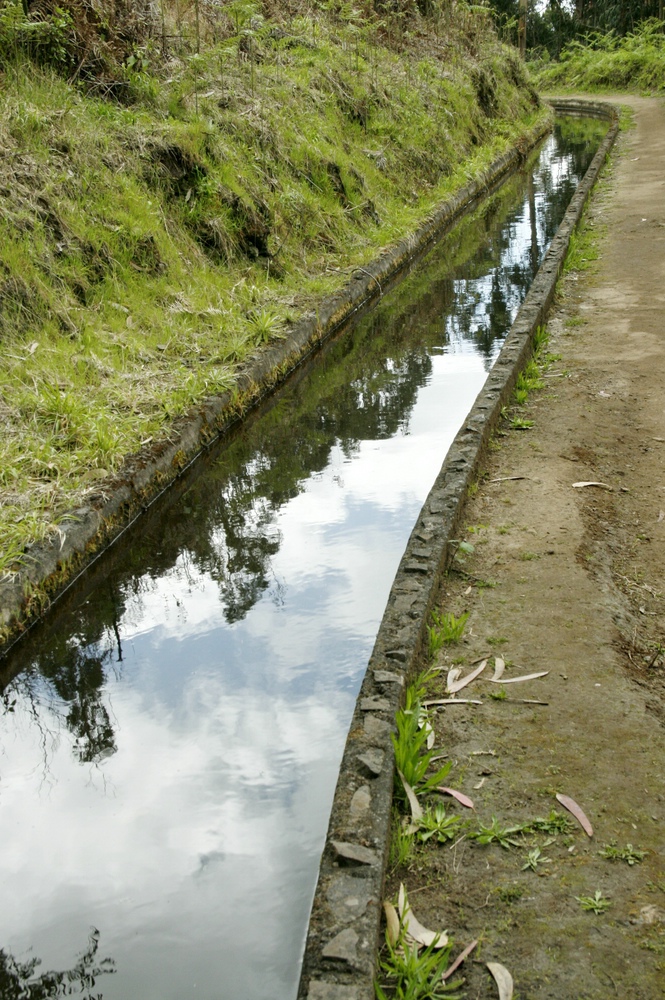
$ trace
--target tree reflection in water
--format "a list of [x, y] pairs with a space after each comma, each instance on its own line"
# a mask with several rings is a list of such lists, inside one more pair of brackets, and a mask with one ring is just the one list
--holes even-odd
[[0, 948], [0, 1000], [46, 1000], [57, 997], [68, 996], [80, 997], [84, 1000], [103, 1000], [103, 993], [95, 989], [97, 980], [100, 976], [115, 973], [115, 961], [110, 958], [97, 959], [100, 932], [93, 928], [90, 934], [88, 946], [71, 969], [60, 971], [49, 971], [36, 975], [37, 970], [41, 963], [40, 959], [34, 958], [24, 962], [19, 961], [11, 954]]

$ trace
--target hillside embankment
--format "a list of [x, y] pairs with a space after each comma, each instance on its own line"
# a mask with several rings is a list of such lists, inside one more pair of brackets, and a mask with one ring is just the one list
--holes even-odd
[[[0, 331], [4, 349], [0, 365], [0, 555], [3, 584], [20, 597], [23, 620], [35, 615], [138, 506], [115, 509], [112, 523], [75, 559], [57, 557], [46, 577], [35, 571], [40, 546], [63, 548], [65, 536], [84, 518], [93, 517], [133, 479], [140, 480], [138, 507], [187, 463], [193, 449], [175, 448], [167, 472], [148, 473], [192, 414], [199, 421], [209, 399], [226, 399], [225, 415], [241, 415], [260, 389], [247, 374], [260, 356], [285, 339], [309, 310], [318, 324], [319, 303], [352, 287], [391, 248], [417, 231], [436, 210], [511, 148], [522, 150], [547, 126], [548, 117], [514, 52], [498, 44], [483, 10], [450, 8], [431, 21], [415, 15], [408, 25], [318, 12], [267, 17], [249, 2], [215, 25], [209, 40], [173, 35], [160, 54], [148, 45], [128, 57], [111, 85], [36, 68], [19, 49], [8, 56], [13, 31], [25, 35], [17, 5], [14, 20], [0, 19], [3, 88], [0, 97]], [[2, 638], [16, 625], [15, 597], [2, 598]], [[58, 23], [46, 40], [65, 40], [69, 29]], [[224, 421], [216, 414], [204, 437]], [[329, 309], [331, 322], [344, 314]]]
[[[443, 819], [426, 844], [396, 836], [386, 896], [394, 901], [401, 882], [421, 923], [436, 931], [446, 929], [456, 939], [452, 957], [474, 940], [479, 943], [461, 968], [465, 996], [480, 1000], [497, 995], [485, 962], [501, 962], [514, 978], [514, 996], [526, 1000], [603, 1000], [615, 996], [659, 1000], [665, 985], [665, 866], [662, 853], [665, 816], [665, 477], [664, 198], [665, 112], [661, 100], [622, 96], [612, 99], [633, 109], [635, 127], [622, 132], [609, 169], [592, 198], [585, 224], [548, 325], [549, 345], [541, 386], [511, 408], [464, 510], [466, 554], [461, 552], [439, 598], [442, 612], [468, 616], [462, 640], [438, 653], [433, 665], [441, 670], [427, 686], [427, 699], [444, 699], [449, 668], [466, 674], [483, 659], [489, 660], [484, 673], [460, 692], [458, 705], [431, 706], [429, 718], [435, 734], [434, 753], [452, 764], [446, 783], [473, 799], [474, 812], [448, 798], [445, 812], [469, 823], [446, 834]], [[591, 838], [556, 799], [557, 794], [573, 798], [594, 828]], [[491, 683], [497, 658], [506, 665], [502, 683]], [[514, 677], [542, 672], [546, 675], [514, 684]]]

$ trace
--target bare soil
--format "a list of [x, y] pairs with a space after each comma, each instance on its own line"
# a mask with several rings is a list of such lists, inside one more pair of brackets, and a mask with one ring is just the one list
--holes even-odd
[[[614, 99], [635, 109], [635, 127], [621, 134], [612, 166], [594, 195], [586, 221], [600, 232], [600, 260], [589, 270], [567, 276], [549, 324], [550, 350], [560, 356], [549, 369], [546, 388], [532, 395], [522, 414], [534, 427], [500, 435], [464, 516], [475, 551], [448, 580], [440, 602], [445, 610], [470, 613], [465, 640], [438, 660], [441, 668], [463, 659], [463, 672], [476, 658], [501, 656], [508, 662], [505, 677], [547, 669], [543, 679], [502, 685], [506, 700], [491, 699], [502, 687], [479, 679], [458, 695], [482, 699], [482, 705], [444, 706], [435, 717], [436, 745], [454, 761], [448, 781], [475, 800], [472, 829], [496, 816], [504, 827], [564, 811], [555, 798], [557, 791], [573, 797], [593, 823], [592, 839], [573, 820], [569, 832], [516, 837], [519, 847], [481, 846], [470, 839], [418, 849], [413, 862], [391, 873], [388, 896], [404, 881], [417, 918], [433, 929], [447, 928], [455, 938], [457, 951], [477, 937], [481, 943], [464, 967], [466, 997], [479, 1000], [498, 994], [483, 962], [498, 961], [511, 971], [520, 1000], [606, 1000], [613, 997], [658, 1000], [665, 995], [665, 178], [665, 107], [660, 100], [624, 96]], [[641, 862], [611, 861], [598, 853], [609, 844], [647, 852]], [[584, 910], [577, 897], [593, 897], [598, 889], [611, 906], [601, 915]], [[533, 870], [521, 870], [534, 846], [549, 860]], [[573, 487], [580, 481], [599, 481], [607, 486]]]

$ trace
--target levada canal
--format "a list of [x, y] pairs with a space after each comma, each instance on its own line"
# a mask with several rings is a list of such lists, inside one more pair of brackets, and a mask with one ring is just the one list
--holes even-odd
[[367, 315], [329, 344], [313, 367], [299, 375], [161, 501], [68, 599], [2, 665], [3, 710], [0, 723], [0, 833], [3, 904], [0, 910], [0, 997], [35, 999], [65, 995], [112, 1000], [291, 1000], [295, 997], [308, 919], [339, 764], [353, 707], [393, 578], [410, 532], [452, 439], [480, 389], [576, 186], [607, 126], [565, 118], [520, 175], [514, 176], [431, 250]]

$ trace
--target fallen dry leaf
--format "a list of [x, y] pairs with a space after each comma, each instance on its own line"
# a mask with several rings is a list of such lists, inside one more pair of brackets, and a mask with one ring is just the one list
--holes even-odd
[[614, 489], [609, 485], [601, 482], [593, 481], [581, 481], [572, 484], [573, 488], [598, 487], [611, 491]]
[[513, 980], [509, 971], [501, 964], [494, 962], [487, 962], [487, 967], [497, 984], [499, 993], [499, 1000], [512, 1000], [513, 994]]
[[504, 672], [505, 668], [505, 661], [500, 657], [495, 657], [495, 667], [493, 676], [491, 679], [494, 681], [498, 681], [501, 677]]
[[490, 682], [498, 682], [503, 684], [508, 683], [512, 683], [526, 681], [539, 678], [547, 675], [550, 671], [543, 671], [530, 674], [517, 676], [518, 677], [502, 677], [499, 681], [495, 681], [494, 677], [490, 678]]
[[577, 820], [589, 837], [593, 837], [593, 829], [588, 819], [583, 811], [577, 803], [569, 796], [557, 793], [556, 798]]
[[436, 790], [445, 794], [449, 795], [454, 798], [467, 808], [474, 809], [474, 803], [469, 797], [455, 789], [445, 786], [437, 786]]
[[455, 960], [449, 968], [443, 973], [441, 977], [444, 981], [449, 978], [464, 961], [478, 944], [478, 940], [474, 940], [471, 944], [466, 947]]
[[407, 781], [401, 771], [398, 768], [398, 774], [401, 780], [410, 806], [412, 818], [415, 821], [419, 821], [423, 815], [423, 810], [412, 787]]
[[464, 688], [466, 686], [482, 673], [486, 666], [488, 660], [483, 660], [481, 664], [474, 670], [462, 678], [453, 680], [453, 683], [448, 685], [447, 689], [449, 693], [453, 694]]
[[400, 884], [398, 899], [398, 910], [405, 933], [416, 942], [426, 947], [443, 948], [448, 944], [448, 938], [446, 932], [435, 932], [426, 928], [417, 920], [407, 899], [406, 892], [403, 884]]
[[508, 481], [514, 481], [527, 479], [529, 477], [517, 475], [519, 476], [500, 477], [495, 479], [489, 480], [490, 483], [498, 483]]
[[446, 688], [450, 691], [451, 686], [457, 679], [461, 673], [461, 669], [458, 667], [454, 667], [449, 670], [447, 677]]
[[482, 704], [482, 701], [478, 699], [461, 699], [454, 697], [449, 698], [429, 700], [423, 703], [424, 707], [447, 705], [454, 704]]
[[483, 777], [477, 784], [473, 786], [474, 790], [478, 790], [482, 788], [486, 781], [486, 777]]
[[399, 939], [400, 929], [400, 921], [396, 910], [392, 903], [385, 901], [383, 905], [386, 918], [387, 929], [386, 930], [386, 938], [389, 944], [394, 948]]

